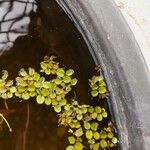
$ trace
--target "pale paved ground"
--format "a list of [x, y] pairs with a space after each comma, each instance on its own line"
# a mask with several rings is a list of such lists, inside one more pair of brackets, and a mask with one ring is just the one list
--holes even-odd
[[136, 39], [141, 49], [141, 50], [146, 62], [149, 69], [150, 71], [150, 0], [115, 0], [116, 3], [118, 7], [121, 11], [126, 20], [135, 36]]

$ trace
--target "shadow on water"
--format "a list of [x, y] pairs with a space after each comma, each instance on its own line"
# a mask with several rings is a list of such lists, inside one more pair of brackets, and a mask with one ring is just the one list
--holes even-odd
[[[86, 103], [89, 99], [87, 92], [88, 90], [88, 83], [87, 81], [92, 71], [95, 66], [94, 62], [82, 37], [71, 21], [56, 3], [55, 0], [40, 0], [36, 1], [32, 0], [1, 0], [0, 3], [0, 24], [0, 70], [7, 69], [10, 73], [10, 79], [14, 79], [17, 75], [20, 68], [34, 67], [38, 72], [39, 68], [39, 63], [45, 55], [56, 55], [61, 63], [70, 68], [74, 68], [79, 82], [76, 89], [77, 97], [80, 101], [80, 103]], [[65, 149], [66, 141], [66, 130], [63, 128], [57, 127], [57, 118], [55, 113], [51, 112], [49, 107], [36, 105], [35, 100], [28, 102], [31, 104], [25, 103], [27, 102], [16, 103], [17, 99], [8, 100], [8, 107], [15, 109], [15, 112], [11, 114], [7, 117], [13, 130], [13, 133], [8, 133], [8, 129], [3, 125], [3, 132], [0, 132], [0, 150], [61, 150]], [[3, 100], [0, 100], [0, 109], [4, 108]]]

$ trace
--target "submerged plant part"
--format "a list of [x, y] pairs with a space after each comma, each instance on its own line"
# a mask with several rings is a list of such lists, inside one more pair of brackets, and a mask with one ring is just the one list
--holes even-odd
[[[69, 145], [65, 150], [78, 150], [87, 149], [96, 150], [103, 149], [105, 150], [116, 146], [118, 142], [117, 137], [116, 139], [114, 129], [112, 125], [104, 126], [100, 125], [108, 118], [108, 114], [105, 108], [98, 105], [97, 106], [87, 105], [80, 105], [78, 101], [76, 100], [67, 99], [67, 95], [78, 82], [76, 78], [74, 78], [74, 69], [67, 69], [63, 67], [57, 62], [55, 61], [56, 57], [52, 56], [51, 57], [45, 56], [43, 61], [40, 64], [41, 68], [40, 73], [34, 70], [36, 69], [30, 67], [26, 71], [23, 67], [19, 72], [19, 76], [15, 80], [15, 86], [14, 81], [10, 80], [7, 81], [8, 76], [8, 72], [4, 71], [1, 79], [0, 80], [0, 97], [4, 99], [11, 98], [15, 96], [20, 98], [22, 100], [29, 100], [35, 98], [37, 104], [44, 104], [53, 108], [58, 115], [58, 125], [67, 127], [69, 135], [68, 139]], [[91, 93], [92, 97], [104, 98], [104, 97], [108, 96], [107, 86], [102, 76], [93, 76], [89, 81], [91, 89]], [[9, 128], [11, 131], [11, 129], [7, 121], [1, 113], [0, 117], [5, 121]]]

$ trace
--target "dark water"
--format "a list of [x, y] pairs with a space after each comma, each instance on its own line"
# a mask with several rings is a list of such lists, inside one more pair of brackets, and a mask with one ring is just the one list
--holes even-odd
[[[39, 62], [42, 61], [45, 55], [56, 55], [59, 61], [66, 66], [75, 70], [79, 83], [76, 88], [77, 98], [81, 103], [86, 103], [89, 99], [87, 92], [88, 90], [88, 79], [95, 65], [86, 45], [81, 36], [71, 21], [55, 2], [54, 0], [42, 0], [38, 1], [30, 0], [0, 0], [0, 5], [0, 70], [8, 70], [10, 74], [10, 79], [14, 79], [17, 75], [20, 68], [35, 67], [38, 71], [39, 67]], [[0, 134], [0, 150], [64, 150], [66, 143], [66, 130], [63, 128], [57, 127], [57, 118], [55, 113], [51, 112], [50, 108], [45, 106], [37, 105], [34, 100], [29, 102], [30, 104], [24, 102], [16, 103], [17, 99], [8, 100], [8, 107], [11, 109], [15, 109], [14, 113], [10, 114], [7, 118], [13, 130], [10, 134], [4, 122], [3, 126], [3, 130]], [[0, 109], [4, 108], [3, 100], [0, 100]]]
[[[82, 104], [87, 104], [90, 100], [88, 93], [89, 88], [88, 84], [88, 80], [92, 74], [95, 67], [95, 64], [83, 39], [73, 23], [54, 0], [0, 0], [0, 71], [5, 69], [9, 71], [10, 75], [9, 79], [14, 79], [18, 75], [18, 71], [22, 68], [32, 67], [39, 71], [39, 64], [47, 54], [49, 56], [56, 55], [59, 62], [68, 68], [73, 68], [76, 73], [76, 77], [79, 82], [75, 89], [77, 100]], [[56, 114], [50, 109], [52, 108], [42, 105], [37, 105], [34, 99], [28, 102], [19, 102], [16, 98], [7, 101], [9, 108], [16, 111], [6, 116], [13, 130], [12, 134], [9, 132], [7, 126], [3, 122], [3, 131], [0, 131], [0, 150], [65, 150], [67, 143], [67, 133], [66, 129], [62, 127], [58, 127], [58, 120]], [[4, 101], [0, 98], [0, 110], [5, 108]], [[103, 104], [107, 108], [107, 103]]]

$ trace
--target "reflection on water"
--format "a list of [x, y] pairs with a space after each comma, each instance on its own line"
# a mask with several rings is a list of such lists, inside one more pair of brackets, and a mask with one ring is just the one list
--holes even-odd
[[28, 33], [28, 24], [30, 23], [30, 19], [29, 14], [33, 11], [35, 12], [37, 8], [35, 0], [1, 0], [0, 3], [0, 56], [3, 52], [3, 51], [7, 50], [11, 47], [12, 47], [14, 42], [17, 38], [17, 37], [25, 35]]

